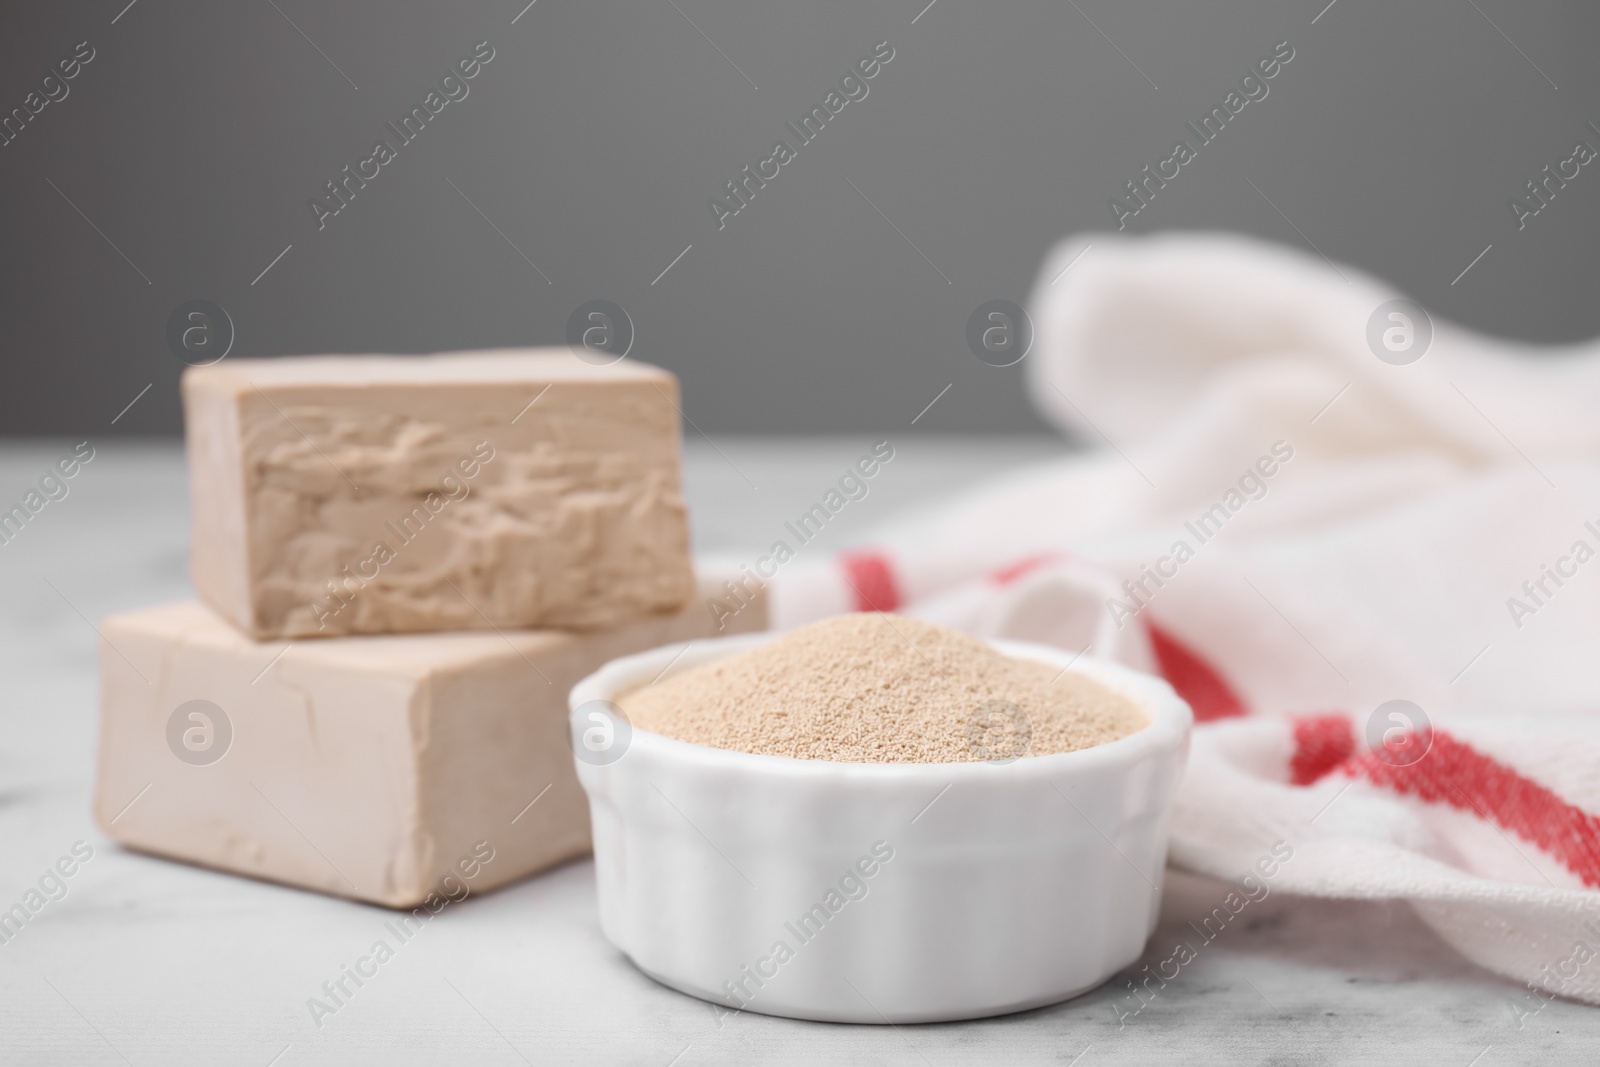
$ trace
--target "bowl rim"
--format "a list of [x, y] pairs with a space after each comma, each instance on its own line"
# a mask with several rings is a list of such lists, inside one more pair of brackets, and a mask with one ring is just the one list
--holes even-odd
[[[1099, 769], [1129, 767], [1150, 757], [1175, 751], [1185, 745], [1193, 725], [1193, 711], [1165, 680], [1110, 661], [1038, 643], [980, 637], [995, 649], [1013, 657], [1039, 661], [1089, 678], [1133, 701], [1149, 720], [1143, 728], [1111, 742], [1072, 751], [997, 761], [958, 761], [933, 763], [833, 761], [744, 752], [687, 742], [641, 728], [630, 721], [629, 749], [609, 765], [575, 760], [580, 776], [614, 771], [637, 746], [663, 760], [712, 772], [748, 772], [770, 778], [851, 780], [880, 782], [925, 778], [948, 782], [969, 778], [1031, 780]], [[676, 668], [673, 673], [758, 647], [783, 635], [781, 630], [672, 643], [614, 659], [578, 682], [568, 694], [569, 718], [580, 707], [596, 699], [615, 703], [616, 695]]]

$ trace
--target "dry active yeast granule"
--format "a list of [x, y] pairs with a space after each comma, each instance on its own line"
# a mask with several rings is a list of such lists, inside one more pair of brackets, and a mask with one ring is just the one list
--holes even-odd
[[759, 647], [684, 672], [617, 698], [635, 726], [694, 744], [752, 753], [846, 762], [932, 763], [1005, 759], [1070, 751], [1113, 741], [1145, 727], [1146, 718], [1132, 702], [1089, 679], [1040, 662], [1007, 657], [979, 639], [915, 619], [885, 614], [854, 614], [831, 618], [800, 628]]

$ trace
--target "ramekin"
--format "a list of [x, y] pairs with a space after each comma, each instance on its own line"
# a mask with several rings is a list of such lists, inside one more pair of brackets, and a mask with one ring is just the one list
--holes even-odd
[[[590, 801], [601, 927], [606, 937], [648, 975], [675, 989], [724, 1007], [800, 1019], [860, 1023], [912, 1023], [976, 1018], [1030, 1009], [1085, 993], [1139, 957], [1157, 919], [1168, 839], [1171, 801], [1187, 756], [1192, 712], [1165, 682], [1117, 665], [1034, 644], [993, 640], [997, 650], [1082, 674], [1133, 700], [1149, 725], [1121, 740], [1084, 750], [993, 763], [885, 764], [802, 760], [708, 748], [592, 717], [619, 693], [773, 639], [768, 633], [667, 646], [613, 661], [578, 684], [569, 695], [578, 775]], [[600, 757], [583, 746], [586, 731], [592, 746], [616, 745]]]

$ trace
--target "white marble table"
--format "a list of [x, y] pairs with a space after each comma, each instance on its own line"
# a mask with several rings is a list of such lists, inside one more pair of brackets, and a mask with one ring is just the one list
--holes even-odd
[[[380, 936], [387, 911], [131, 854], [107, 842], [89, 822], [96, 700], [94, 620], [105, 613], [186, 594], [184, 477], [178, 448], [104, 441], [65, 499], [50, 503], [0, 557], [0, 908], [8, 907], [80, 838], [95, 855], [17, 937], [0, 946], [0, 1063], [200, 1065], [622, 1063], [660, 1065], [771, 1062], [894, 1064], [1002, 1063], [1419, 1064], [1593, 1063], [1600, 1059], [1600, 1011], [1558, 1001], [1518, 1028], [1510, 1005], [1522, 991], [1472, 966], [1438, 941], [1403, 905], [1312, 902], [1273, 894], [1212, 942], [1139, 1015], [1118, 1022], [1124, 979], [1062, 1005], [990, 1021], [893, 1028], [802, 1023], [746, 1014], [718, 1022], [707, 1006], [645, 979], [603, 940], [596, 925], [591, 864], [581, 861], [450, 908], [407, 945], [334, 1016], [314, 1026], [305, 1001]], [[867, 440], [765, 441], [717, 439], [723, 455], [702, 442], [689, 445], [690, 492], [699, 549], [736, 552], [764, 545], [865, 447]], [[871, 496], [827, 531], [832, 544], [844, 544], [893, 511], [1060, 447], [1050, 443], [907, 438]], [[1220, 884], [1170, 871], [1162, 924], [1143, 963], [1166, 958], [1186, 919], [1209, 911], [1225, 893]], [[8, 507], [64, 448], [58, 443], [0, 445], [0, 507]]]

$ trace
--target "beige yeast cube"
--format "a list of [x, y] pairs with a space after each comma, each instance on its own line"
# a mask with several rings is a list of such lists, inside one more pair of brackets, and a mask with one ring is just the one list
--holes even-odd
[[597, 628], [680, 609], [694, 592], [681, 472], [677, 381], [669, 372], [629, 361], [594, 367], [564, 349], [530, 349], [424, 356], [337, 356], [227, 361], [186, 370], [182, 381], [191, 495], [191, 575], [200, 598], [257, 638], [530, 627]]
[[[573, 768], [566, 702], [571, 686], [612, 658], [671, 642], [761, 628], [766, 613], [761, 603], [728, 619], [720, 632], [703, 600], [680, 612], [585, 634], [539, 631], [348, 637], [324, 641], [254, 643], [198, 601], [184, 601], [113, 616], [102, 623], [99, 764], [94, 813], [103, 832], [131, 848], [236, 873], [394, 907], [414, 907], [484, 841], [494, 856], [469, 883], [475, 891], [494, 887], [590, 850], [589, 810]], [[174, 713], [192, 701], [209, 701], [223, 716], [200, 704], [205, 721]]]

